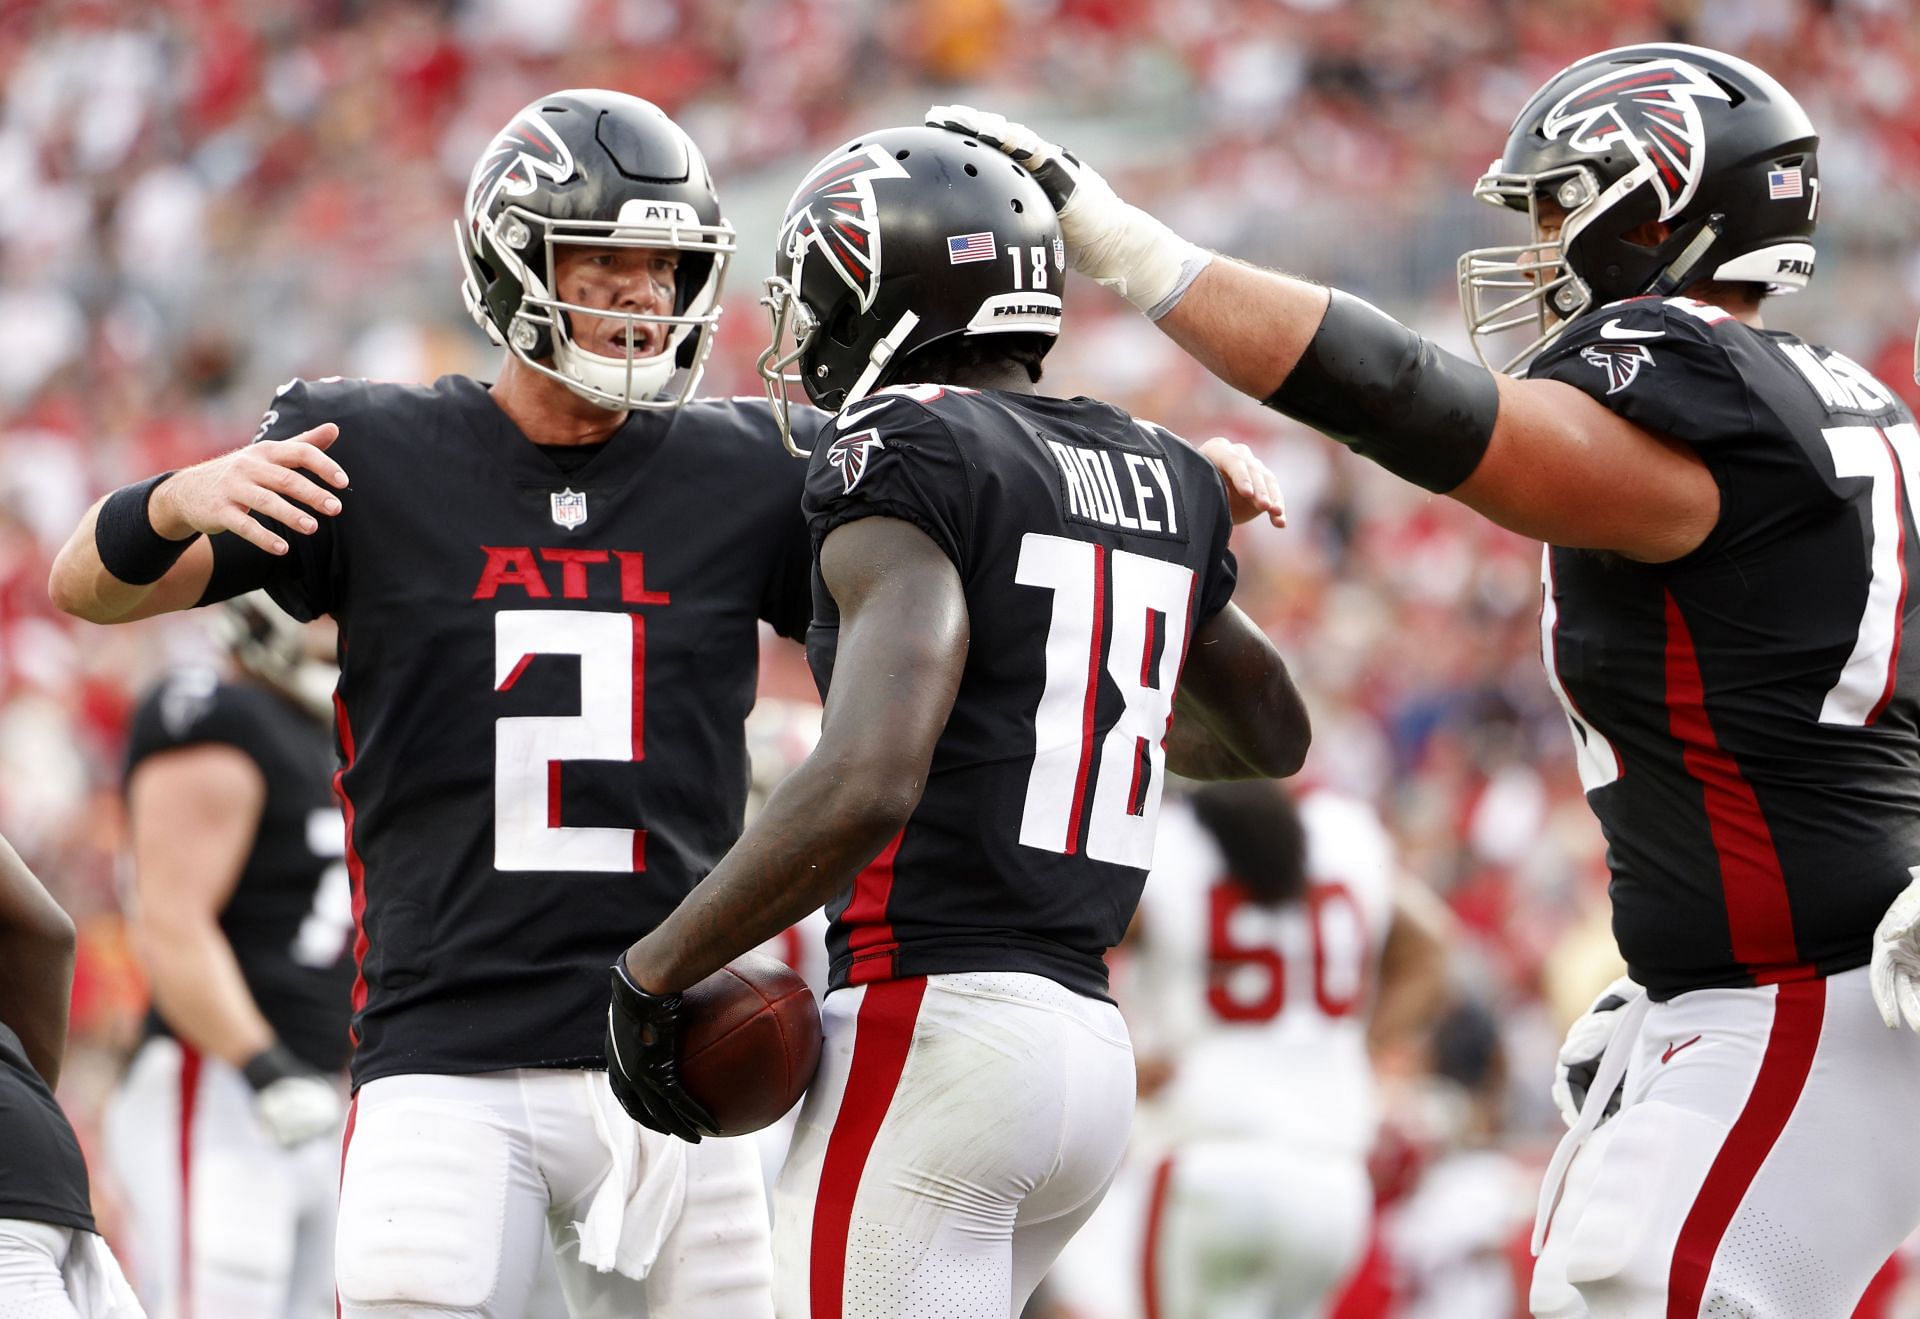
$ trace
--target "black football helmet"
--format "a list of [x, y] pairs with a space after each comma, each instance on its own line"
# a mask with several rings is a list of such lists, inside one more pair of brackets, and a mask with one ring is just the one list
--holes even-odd
[[262, 589], [226, 600], [218, 610], [210, 612], [209, 627], [217, 644], [227, 651], [238, 669], [285, 695], [317, 719], [330, 722], [334, 716], [333, 697], [339, 674], [337, 663], [325, 657], [325, 631], [333, 626], [303, 623], [281, 609]]
[[830, 153], [809, 171], [787, 206], [763, 303], [771, 313], [773, 337], [758, 364], [789, 449], [797, 453], [788, 423], [791, 384], [799, 383], [813, 403], [833, 413], [898, 380], [900, 365], [912, 352], [950, 337], [1020, 332], [1042, 335], [1046, 344], [1058, 333], [1066, 254], [1053, 207], [1025, 169], [973, 138], [943, 129], [914, 125], [863, 135]]
[[[471, 175], [457, 238], [464, 270], [462, 289], [467, 308], [489, 337], [529, 366], [610, 410], [678, 406], [692, 396], [711, 349], [725, 267], [734, 247], [734, 230], [724, 219], [704, 159], [692, 140], [656, 106], [639, 98], [606, 90], [574, 89], [542, 97], [520, 110], [483, 152]], [[613, 312], [563, 303], [555, 295], [555, 246], [565, 243], [635, 247], [678, 251], [675, 306], [671, 316]], [[668, 326], [667, 347], [649, 356], [613, 357], [585, 350], [571, 337], [567, 312], [626, 321], [629, 346], [636, 327], [652, 324]], [[676, 371], [681, 373], [677, 390], [667, 393]]]
[[[1762, 284], [1774, 293], [1800, 290], [1813, 273], [1813, 232], [1818, 198], [1817, 133], [1796, 100], [1769, 75], [1740, 58], [1683, 44], [1643, 44], [1606, 51], [1571, 64], [1538, 90], [1513, 123], [1503, 155], [1475, 187], [1475, 197], [1528, 214], [1533, 228], [1530, 244], [1468, 251], [1459, 261], [1459, 279], [1470, 335], [1482, 360], [1493, 366], [1485, 338], [1524, 329], [1530, 341], [1499, 368], [1508, 371], [1535, 356], [1567, 322], [1589, 307], [1639, 295], [1669, 296], [1709, 280]], [[1654, 219], [1670, 224], [1669, 237], [1649, 247], [1627, 237]], [[1542, 226], [1541, 204], [1549, 200], [1563, 218], [1557, 238]]]

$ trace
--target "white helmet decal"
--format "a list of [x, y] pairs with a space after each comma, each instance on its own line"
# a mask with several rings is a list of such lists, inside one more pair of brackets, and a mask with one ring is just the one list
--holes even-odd
[[796, 189], [780, 239], [780, 251], [790, 260], [799, 260], [810, 242], [859, 299], [859, 310], [866, 313], [878, 292], [881, 263], [881, 240], [873, 181], [877, 178], [909, 178], [909, 172], [881, 145], [871, 143], [863, 151], [834, 155], [821, 162]]
[[1729, 93], [1698, 68], [1679, 59], [1667, 58], [1610, 69], [1566, 95], [1546, 114], [1541, 131], [1550, 141], [1566, 135], [1570, 148], [1595, 155], [1620, 142], [1632, 152], [1661, 200], [1660, 220], [1670, 220], [1689, 202], [1700, 180], [1706, 143], [1697, 99], [1703, 97], [1731, 101]]
[[466, 202], [466, 214], [475, 246], [479, 250], [482, 231], [496, 198], [503, 192], [509, 196], [526, 196], [535, 192], [541, 175], [557, 184], [567, 182], [576, 168], [570, 150], [558, 134], [535, 114], [523, 113], [510, 122], [493, 140], [472, 171]]

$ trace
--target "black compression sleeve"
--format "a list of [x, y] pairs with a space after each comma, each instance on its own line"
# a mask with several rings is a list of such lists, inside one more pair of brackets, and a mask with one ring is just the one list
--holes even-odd
[[1323, 321], [1295, 368], [1264, 404], [1308, 424], [1400, 476], [1436, 493], [1447, 493], [1467, 478], [1485, 455], [1497, 415], [1498, 397], [1493, 373], [1448, 353], [1364, 301], [1335, 289]]

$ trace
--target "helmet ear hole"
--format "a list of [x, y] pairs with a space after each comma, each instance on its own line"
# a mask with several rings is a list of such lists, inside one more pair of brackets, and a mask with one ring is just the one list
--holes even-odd
[[850, 304], [843, 304], [826, 326], [828, 336], [835, 342], [845, 347], [857, 347], [859, 340], [859, 317], [855, 308]]

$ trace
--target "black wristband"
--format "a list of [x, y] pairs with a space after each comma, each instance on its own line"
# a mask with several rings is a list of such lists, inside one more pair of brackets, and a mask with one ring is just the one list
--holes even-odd
[[174, 473], [170, 471], [115, 490], [103, 501], [97, 514], [94, 541], [100, 562], [113, 577], [129, 585], [150, 585], [163, 577], [198, 536], [198, 532], [181, 541], [160, 536], [151, 523], [147, 506], [154, 490]]
[[1498, 411], [1497, 385], [1491, 371], [1446, 352], [1366, 302], [1335, 289], [1322, 322], [1297, 365], [1264, 404], [1308, 424], [1409, 481], [1439, 494], [1453, 490], [1473, 472], [1488, 448]]
[[252, 1089], [257, 1092], [278, 1081], [288, 1077], [313, 1075], [316, 1071], [296, 1056], [283, 1044], [277, 1041], [246, 1060], [241, 1069], [242, 1075]]

